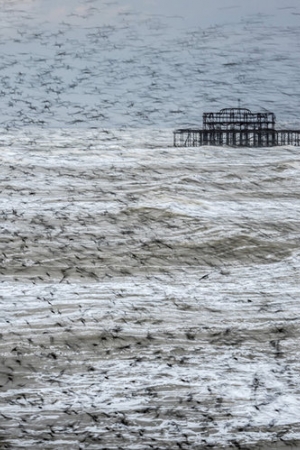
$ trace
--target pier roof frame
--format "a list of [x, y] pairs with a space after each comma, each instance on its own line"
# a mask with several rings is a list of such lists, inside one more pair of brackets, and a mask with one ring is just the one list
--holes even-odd
[[259, 130], [266, 129], [275, 130], [275, 125], [276, 117], [274, 113], [266, 111], [267, 112], [262, 112], [254, 113], [250, 110], [246, 108], [224, 108], [218, 112], [207, 112], [203, 114], [203, 126], [204, 130]]

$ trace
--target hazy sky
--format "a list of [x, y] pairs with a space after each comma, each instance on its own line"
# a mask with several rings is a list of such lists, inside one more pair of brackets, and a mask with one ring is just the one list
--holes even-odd
[[41, 118], [45, 124], [82, 123], [99, 125], [98, 112], [104, 113], [101, 122], [104, 126], [129, 124], [133, 126], [144, 124], [155, 126], [162, 122], [161, 117], [168, 117], [170, 126], [198, 123], [201, 112], [211, 107], [220, 108], [237, 104], [238, 99], [251, 108], [272, 108], [286, 120], [298, 119], [300, 104], [299, 84], [300, 0], [29, 0], [0, 0], [0, 124], [37, 123]]
[[56, 22], [68, 20], [73, 20], [78, 16], [85, 16], [86, 20], [94, 24], [108, 21], [117, 15], [136, 14], [137, 18], [149, 14], [163, 15], [167, 18], [177, 16], [182, 21], [180, 26], [189, 27], [205, 27], [223, 23], [237, 22], [252, 15], [263, 15], [265, 20], [269, 20], [276, 24], [294, 24], [299, 20], [300, 8], [300, 0], [181, 0], [121, 0], [117, 1], [101, 0], [0, 0], [4, 8], [13, 8], [21, 14], [22, 11], [32, 12], [38, 17], [51, 22]]
[[203, 0], [124, 0], [124, 4], [128, 4], [131, 8], [142, 11], [148, 11], [152, 13], [156, 11], [160, 14], [169, 15], [178, 15], [182, 17], [186, 23], [195, 26], [206, 26], [233, 21], [237, 21], [250, 14], [266, 14], [271, 16], [276, 21], [293, 19], [292, 11], [298, 12], [300, 4], [299, 0]]

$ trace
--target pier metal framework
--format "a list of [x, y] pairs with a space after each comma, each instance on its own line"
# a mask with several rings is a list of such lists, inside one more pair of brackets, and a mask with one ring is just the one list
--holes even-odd
[[275, 130], [275, 124], [276, 118], [274, 113], [270, 112], [266, 112], [252, 113], [249, 109], [243, 108], [225, 108], [218, 112], [209, 112], [203, 114], [203, 129], [183, 128], [174, 131], [174, 146], [178, 147], [183, 146], [199, 146], [208, 145], [221, 146], [225, 145], [229, 146], [250, 147], [268, 147], [284, 145], [291, 145], [300, 146], [300, 130]]

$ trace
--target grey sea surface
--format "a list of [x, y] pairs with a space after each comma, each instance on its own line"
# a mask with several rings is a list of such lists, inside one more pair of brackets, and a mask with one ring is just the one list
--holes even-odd
[[107, 131], [89, 130], [40, 130], [28, 129], [1, 134], [1, 189], [0, 343], [0, 421], [1, 448], [22, 449], [203, 449], [207, 448], [282, 449], [300, 446], [299, 353], [299, 207], [300, 156], [298, 147], [253, 149], [205, 147], [199, 148], [173, 148], [169, 144], [170, 130]]

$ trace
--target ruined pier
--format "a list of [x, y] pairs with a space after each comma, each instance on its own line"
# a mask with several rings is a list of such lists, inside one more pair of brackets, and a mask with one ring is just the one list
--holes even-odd
[[300, 146], [300, 130], [275, 130], [275, 124], [276, 118], [274, 113], [270, 112], [264, 112], [252, 113], [249, 109], [243, 108], [225, 108], [218, 112], [209, 112], [203, 114], [203, 128], [183, 128], [174, 130], [174, 146], [179, 147], [195, 147], [204, 145], [242, 147], [268, 147], [288, 145]]

